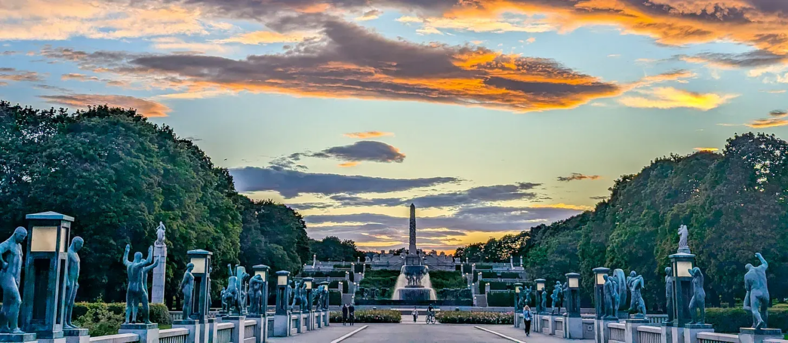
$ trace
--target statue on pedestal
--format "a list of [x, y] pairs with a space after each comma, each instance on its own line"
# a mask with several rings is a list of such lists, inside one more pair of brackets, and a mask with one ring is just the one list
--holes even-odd
[[678, 234], [680, 237], [678, 251], [676, 252], [680, 253], [691, 254], [690, 249], [688, 246], [688, 229], [686, 225], [681, 225], [678, 230]]
[[268, 303], [263, 297], [264, 280], [263, 280], [261, 275], [256, 275], [249, 280], [250, 295], [249, 293], [250, 305], [249, 312], [250, 314], [259, 315], [264, 314], [264, 304]]
[[617, 310], [614, 306], [614, 299], [618, 297], [616, 297], [616, 292], [615, 285], [612, 278], [607, 275], [602, 275], [605, 281], [603, 285], [604, 305], [604, 317], [610, 318], [611, 317], [615, 317], [616, 310]]
[[668, 316], [668, 322], [673, 322], [673, 284], [672, 267], [665, 267], [665, 283], [666, 307], [666, 312]]
[[158, 265], [159, 261], [157, 258], [151, 265], [152, 254], [149, 254], [148, 259], [142, 260], [142, 252], [136, 252], [133, 261], [128, 261], [128, 256], [131, 246], [127, 244], [123, 257], [123, 264], [127, 267], [128, 285], [126, 299], [126, 316], [124, 324], [135, 323], [137, 315], [139, 303], [142, 303], [142, 310], [143, 320], [145, 324], [149, 324], [149, 308], [147, 291], [145, 286], [147, 284], [143, 278], [147, 273]]
[[156, 232], [157, 232], [157, 239], [154, 244], [157, 245], [166, 245], [165, 240], [165, 231], [166, 229], [163, 223], [164, 222], [160, 222]]
[[626, 305], [627, 295], [627, 283], [625, 274], [622, 269], [615, 269], [613, 272], [613, 276], [615, 280], [617, 287], [617, 293], [620, 297], [616, 303], [619, 305], [615, 307], [616, 311], [623, 310]]
[[569, 289], [568, 281], [563, 283], [561, 293], [563, 296], [562, 304], [566, 311], [566, 312], [570, 312], [570, 308], [572, 307], [571, 291]]
[[644, 301], [642, 297], [641, 291], [644, 286], [644, 281], [642, 276], [638, 275], [635, 271], [631, 271], [630, 275], [627, 279], [627, 285], [630, 291], [631, 297], [630, 307], [629, 310], [632, 311], [634, 310], [638, 312], [637, 316], [642, 317], [646, 317], [646, 309]]
[[532, 286], [527, 286], [524, 291], [525, 295], [525, 304], [529, 306], [531, 305], [532, 297]]
[[611, 277], [612, 287], [611, 291], [612, 297], [612, 309], [611, 316], [616, 317], [617, 317], [617, 312], [619, 311], [620, 305], [621, 300], [619, 292], [620, 287], [617, 278], [613, 277]]
[[693, 294], [689, 304], [689, 309], [692, 319], [692, 324], [705, 324], [705, 298], [706, 296], [704, 288], [704, 275], [698, 267], [688, 270], [692, 278]]
[[759, 252], [754, 255], [762, 262], [760, 266], [755, 267], [751, 264], [747, 264], [745, 267], [747, 271], [744, 277], [746, 294], [744, 301], [744, 309], [751, 311], [753, 318], [753, 328], [759, 329], [767, 327], [768, 315], [767, 309], [770, 303], [770, 297], [767, 284], [766, 271], [768, 267], [767, 262]]
[[68, 266], [68, 273], [65, 282], [65, 296], [64, 319], [64, 328], [69, 329], [74, 329], [78, 327], [72, 323], [72, 313], [79, 285], [78, 281], [80, 273], [80, 259], [77, 252], [82, 248], [84, 241], [81, 237], [77, 236], [73, 238], [68, 250], [67, 264]]
[[194, 286], [194, 277], [192, 273], [193, 267], [194, 269], [194, 264], [188, 263], [181, 283], [179, 287], [183, 295], [183, 307], [182, 318], [187, 321], [191, 315], [192, 305], [192, 301]]
[[25, 332], [18, 328], [19, 312], [22, 300], [20, 296], [19, 287], [22, 265], [23, 249], [21, 243], [27, 238], [27, 230], [23, 227], [17, 227], [12, 236], [0, 244], [0, 284], [3, 294], [3, 301], [2, 312], [0, 316], [0, 323], [3, 323], [0, 332], [5, 333], [21, 334]]
[[539, 307], [540, 311], [546, 311], [546, 306], [547, 292], [545, 289], [543, 292], [542, 290], [540, 306]]

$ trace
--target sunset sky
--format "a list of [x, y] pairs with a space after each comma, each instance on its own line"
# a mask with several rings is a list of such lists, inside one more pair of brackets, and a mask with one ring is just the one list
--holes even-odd
[[306, 217], [311, 238], [332, 235], [356, 241], [362, 249], [377, 250], [407, 246], [408, 204], [417, 204], [420, 248], [446, 250], [566, 218], [605, 200], [615, 179], [638, 171], [658, 156], [724, 148], [726, 138], [742, 132], [761, 131], [787, 138], [788, 112], [788, 0], [109, 0], [4, 0], [0, 2], [0, 99], [29, 106], [80, 108], [99, 103], [134, 108], [154, 122], [172, 126], [180, 136], [194, 140], [219, 166], [230, 168], [238, 190], [257, 200], [271, 198], [292, 206]]

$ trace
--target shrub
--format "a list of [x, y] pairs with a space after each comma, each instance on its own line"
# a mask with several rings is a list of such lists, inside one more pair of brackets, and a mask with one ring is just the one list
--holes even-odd
[[483, 271], [482, 273], [482, 277], [485, 278], [498, 278], [498, 274], [497, 272], [489, 271]]
[[[706, 308], [706, 323], [713, 325], [716, 332], [727, 333], [738, 333], [741, 327], [752, 327], [752, 317], [751, 312], [740, 308]], [[768, 327], [773, 328], [780, 328], [784, 332], [788, 330], [788, 309], [784, 308], [770, 308], [768, 312]]]
[[514, 299], [515, 293], [511, 291], [506, 292], [490, 292], [486, 294], [487, 298], [487, 302], [488, 306], [503, 307], [514, 306]]
[[447, 311], [445, 312], [441, 311], [436, 314], [436, 320], [441, 323], [448, 324], [513, 324], [513, 312], [508, 312], [504, 313], [500, 312], [474, 312], [452, 311]]
[[340, 292], [336, 290], [330, 290], [329, 293], [329, 305], [342, 305], [342, 298]]
[[[360, 323], [400, 323], [401, 319], [401, 314], [399, 311], [391, 310], [355, 310], [355, 322]], [[342, 319], [341, 312], [330, 312], [330, 322], [335, 323], [341, 323]]]
[[[328, 286], [330, 290], [337, 290], [338, 288], [338, 284], [340, 281], [331, 281]], [[343, 283], [343, 293], [347, 293], [348, 291], [349, 286], [349, 282], [345, 281], [342, 281]]]
[[467, 288], [467, 283], [463, 278], [461, 273], [457, 272], [441, 271], [430, 271], [429, 274], [432, 285], [432, 288], [437, 290], [442, 289], [446, 289]]
[[[74, 304], [73, 315], [73, 320], [81, 326], [88, 329], [91, 336], [100, 336], [117, 334], [121, 324], [125, 321], [126, 303], [94, 303], [80, 302]], [[169, 311], [165, 305], [161, 304], [150, 304], [149, 309], [149, 317], [151, 322], [158, 323], [160, 327], [169, 327], [172, 323]], [[141, 321], [142, 315], [138, 313], [138, 321]]]
[[364, 278], [360, 281], [359, 286], [367, 288], [388, 289], [392, 289], [395, 287], [396, 281], [400, 273], [399, 271], [391, 270], [370, 270], [368, 269], [364, 276]]
[[476, 270], [488, 269], [492, 269], [492, 265], [489, 265], [477, 264], [475, 267]]
[[512, 279], [517, 279], [521, 276], [520, 275], [519, 273], [509, 272], [504, 272], [502, 273], [501, 274], [501, 278]]

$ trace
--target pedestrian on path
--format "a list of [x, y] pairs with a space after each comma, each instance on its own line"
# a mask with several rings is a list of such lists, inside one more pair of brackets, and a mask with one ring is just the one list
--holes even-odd
[[414, 323], [417, 322], [418, 316], [418, 311], [415, 305], [414, 308], [414, 309], [412, 313], [413, 317], [413, 321]]
[[350, 325], [353, 326], [355, 321], [355, 308], [353, 304], [351, 303], [349, 307], [349, 313]]
[[342, 308], [342, 323], [344, 327], [347, 323], [349, 311], [347, 304], [344, 304]]
[[530, 306], [526, 305], [523, 310], [524, 329], [526, 336], [530, 336], [531, 326], [532, 316]]

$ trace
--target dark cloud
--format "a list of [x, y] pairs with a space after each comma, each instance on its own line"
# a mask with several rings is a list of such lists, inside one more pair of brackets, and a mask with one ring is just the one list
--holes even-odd
[[737, 68], [751, 68], [760, 67], [783, 63], [787, 60], [785, 56], [776, 54], [766, 50], [755, 50], [744, 53], [702, 53], [694, 55], [678, 55], [677, 58], [690, 62], [695, 62], [706, 63], [720, 67]]
[[362, 176], [351, 176], [334, 174], [308, 173], [302, 171], [286, 169], [274, 166], [266, 168], [260, 168], [250, 167], [231, 169], [230, 174], [234, 177], [236, 189], [241, 192], [266, 191], [276, 191], [286, 198], [294, 197], [304, 193], [311, 193], [327, 195], [369, 193], [382, 193], [409, 190], [416, 188], [433, 186], [441, 184], [458, 182], [458, 178], [448, 177], [442, 177], [407, 179], [397, 179]]
[[395, 206], [404, 205], [412, 203], [421, 208], [433, 208], [467, 206], [478, 205], [484, 203], [491, 202], [526, 199], [535, 199], [537, 194], [529, 191], [541, 185], [536, 183], [518, 183], [511, 185], [480, 186], [457, 192], [428, 195], [412, 198], [363, 198], [356, 196], [351, 196], [343, 194], [332, 196], [331, 200], [339, 202], [341, 207], [376, 206]]
[[586, 175], [579, 173], [572, 173], [571, 175], [567, 176], [562, 176], [557, 178], [558, 181], [565, 182], [581, 180], [594, 180], [601, 179], [601, 176], [597, 175]]
[[351, 145], [329, 148], [320, 152], [311, 154], [307, 154], [307, 156], [321, 158], [331, 158], [346, 161], [363, 161], [384, 162], [388, 163], [393, 162], [402, 163], [406, 156], [393, 146], [381, 142], [373, 141], [360, 141]]
[[596, 200], [606, 200], [610, 198], [610, 196], [593, 196], [588, 198], [591, 198], [589, 199]]
[[785, 110], [773, 110], [768, 113], [772, 116], [781, 117], [788, 115], [788, 112]]

